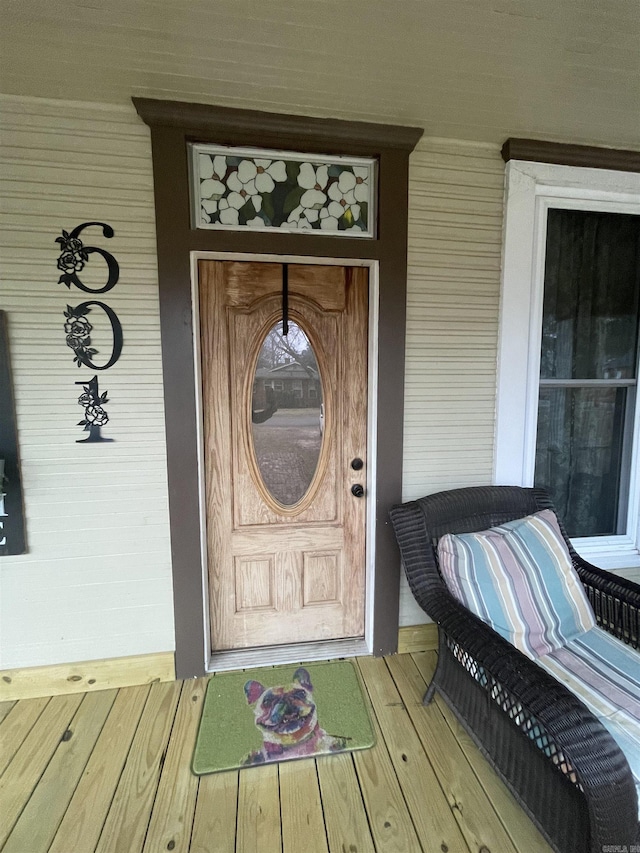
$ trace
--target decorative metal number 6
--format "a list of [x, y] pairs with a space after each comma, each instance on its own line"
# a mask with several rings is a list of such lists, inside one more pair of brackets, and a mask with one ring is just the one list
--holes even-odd
[[[79, 225], [70, 232], [63, 230], [61, 237], [56, 238], [56, 242], [61, 244], [61, 253], [57, 262], [58, 269], [63, 272], [58, 281], [70, 288], [72, 284], [84, 292], [97, 294], [107, 292], [115, 286], [119, 278], [119, 265], [114, 256], [99, 247], [85, 246], [78, 236], [85, 228], [95, 225], [102, 228], [104, 237], [111, 239], [114, 235], [114, 230], [110, 225], [100, 222], [87, 222]], [[77, 275], [83, 269], [90, 255], [95, 253], [101, 255], [107, 264], [108, 272], [108, 278], [106, 284], [100, 288], [92, 288], [85, 285]]]

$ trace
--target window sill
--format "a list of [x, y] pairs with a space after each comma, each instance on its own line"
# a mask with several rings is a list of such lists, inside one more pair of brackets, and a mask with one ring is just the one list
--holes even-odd
[[640, 567], [640, 552], [635, 542], [629, 536], [613, 536], [609, 537], [577, 538], [571, 540], [574, 547], [581, 557], [593, 564], [604, 569], [612, 569]]

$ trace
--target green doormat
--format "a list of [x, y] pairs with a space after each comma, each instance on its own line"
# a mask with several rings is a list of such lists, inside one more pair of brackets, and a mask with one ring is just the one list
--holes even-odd
[[374, 736], [358, 678], [352, 663], [347, 660], [298, 666], [293, 665], [216, 675], [209, 681], [192, 763], [193, 772], [199, 775], [246, 766], [368, 748], [374, 744]]

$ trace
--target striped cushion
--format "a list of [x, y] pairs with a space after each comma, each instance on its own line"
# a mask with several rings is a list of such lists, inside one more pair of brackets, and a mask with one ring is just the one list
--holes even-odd
[[565, 645], [576, 637], [595, 627], [594, 615], [581, 583], [572, 565], [570, 556], [553, 511], [544, 511], [480, 532], [459, 535], [445, 534], [438, 543], [439, 564], [444, 579], [452, 595], [529, 658], [537, 658]]
[[596, 627], [572, 640], [565, 646], [537, 659], [537, 663], [581, 699], [609, 732], [627, 758], [637, 787], [640, 801], [640, 654], [603, 630]]

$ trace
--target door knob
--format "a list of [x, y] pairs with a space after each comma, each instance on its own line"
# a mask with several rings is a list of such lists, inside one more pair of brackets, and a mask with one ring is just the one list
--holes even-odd
[[363, 460], [357, 457], [352, 460], [350, 464], [352, 469], [357, 471], [362, 469], [364, 465]]
[[351, 488], [351, 492], [355, 497], [360, 498], [364, 496], [364, 487], [360, 484], [354, 484]]

